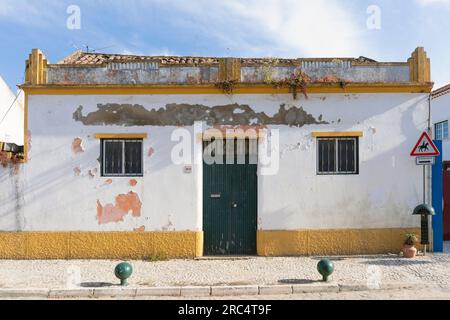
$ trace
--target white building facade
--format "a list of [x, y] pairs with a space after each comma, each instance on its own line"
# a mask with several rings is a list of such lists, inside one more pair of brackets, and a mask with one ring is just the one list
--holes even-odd
[[[405, 233], [420, 233], [420, 221], [412, 215], [413, 208], [422, 202], [422, 171], [408, 154], [420, 134], [427, 129], [429, 121], [429, 95], [432, 86], [429, 76], [429, 61], [420, 47], [407, 63], [381, 63], [366, 59], [334, 59], [282, 61], [268, 67], [264, 62], [239, 59], [196, 60], [165, 64], [162, 57], [129, 57], [98, 55], [99, 64], [89, 64], [90, 54], [77, 53], [56, 65], [33, 63], [45, 60], [39, 51], [34, 51], [29, 63], [28, 81], [23, 87], [26, 95], [25, 130], [25, 163], [15, 168], [3, 169], [0, 187], [4, 190], [0, 214], [0, 258], [145, 258], [157, 253], [173, 257], [193, 257], [205, 255], [292, 255], [361, 254], [399, 252]], [[202, 159], [208, 146], [215, 145], [214, 157], [219, 150], [235, 150], [231, 141], [237, 145], [236, 153], [243, 156], [243, 163], [205, 164]], [[284, 79], [300, 81], [302, 85], [297, 86]], [[250, 164], [252, 154], [258, 160]]]

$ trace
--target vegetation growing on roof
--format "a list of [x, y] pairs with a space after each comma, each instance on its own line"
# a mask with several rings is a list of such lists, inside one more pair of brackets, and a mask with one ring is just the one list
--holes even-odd
[[215, 84], [216, 87], [220, 89], [226, 94], [232, 94], [235, 86], [238, 82], [237, 80], [226, 80], [222, 81], [217, 81]]
[[279, 59], [275, 58], [266, 58], [262, 60], [261, 64], [261, 68], [263, 76], [263, 80], [265, 83], [269, 83], [272, 82], [272, 77], [274, 68], [279, 65]]
[[298, 70], [292, 74], [288, 77], [284, 79], [276, 81], [271, 81], [271, 84], [276, 88], [288, 87], [293, 96], [294, 100], [296, 100], [300, 90], [304, 95], [306, 99], [308, 98], [307, 93], [307, 85], [312, 82], [310, 77], [306, 73], [301, 70]]
[[[327, 84], [339, 84], [343, 88], [347, 87], [348, 81], [345, 80], [332, 75], [328, 75], [324, 77], [317, 79], [313, 79], [307, 74], [302, 70], [298, 70], [293, 73], [288, 77], [284, 79], [280, 80], [273, 80], [273, 69], [279, 65], [279, 59], [273, 58], [267, 58], [262, 60], [262, 64], [261, 68], [263, 76], [264, 83], [273, 85], [276, 88], [289, 88], [293, 96], [294, 100], [296, 100], [299, 92], [302, 92], [306, 99], [308, 98], [307, 93], [307, 86], [314, 83]], [[334, 59], [333, 62], [342, 62], [342, 60]]]
[[326, 84], [339, 84], [341, 88], [344, 88], [351, 82], [332, 75], [327, 75], [327, 76], [320, 78], [315, 81], [315, 83]]

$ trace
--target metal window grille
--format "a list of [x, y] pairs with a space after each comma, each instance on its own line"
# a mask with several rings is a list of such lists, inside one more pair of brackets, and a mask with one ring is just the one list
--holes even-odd
[[318, 138], [317, 159], [317, 168], [318, 174], [324, 175], [337, 174], [359, 174], [359, 138]]
[[139, 139], [138, 140], [134, 139], [133, 140], [127, 139], [103, 139], [101, 144], [102, 164], [102, 176], [143, 176], [143, 140]]

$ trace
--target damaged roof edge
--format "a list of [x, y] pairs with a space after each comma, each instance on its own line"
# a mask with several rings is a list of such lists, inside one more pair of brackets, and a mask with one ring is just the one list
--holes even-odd
[[[151, 62], [155, 62], [150, 60], [148, 61], [135, 61], [127, 62], [112, 60], [111, 61], [94, 64], [70, 63], [64, 63], [48, 64], [48, 68], [93, 68], [106, 67], [112, 63], [128, 63]], [[351, 62], [353, 66], [366, 66], [370, 67], [377, 66], [408, 66], [408, 62], [361, 62], [355, 61], [351, 58], [340, 58], [341, 61], [346, 62]], [[329, 59], [325, 58], [315, 59], [301, 58], [291, 63], [282, 61], [277, 63], [276, 67], [301, 66], [303, 62], [336, 62], [337, 59]], [[176, 66], [183, 67], [206, 66], [218, 66], [219, 62], [215, 63], [168, 63], [160, 64], [160, 67], [169, 67]], [[264, 67], [263, 63], [260, 65], [254, 62], [250, 63], [243, 62], [240, 64], [244, 67], [252, 66], [251, 67], [259, 66]]]
[[[62, 66], [96, 65], [99, 66], [114, 62], [136, 62], [151, 61], [158, 62], [163, 65], [187, 65], [210, 64], [218, 64], [221, 59], [226, 59], [229, 57], [210, 57], [188, 56], [155, 56], [133, 55], [102, 53], [95, 53], [85, 52], [78, 50], [57, 63], [51, 65]], [[255, 58], [237, 57], [233, 59], [239, 59], [242, 65], [254, 65], [270, 63], [277, 65], [299, 65], [303, 62], [338, 62], [340, 61], [351, 62], [355, 65], [386, 65], [405, 64], [408, 62], [381, 62], [362, 56], [357, 58], [351, 57], [308, 58], [289, 58], [267, 57]]]
[[365, 57], [353, 58], [307, 58], [289, 59], [267, 58], [240, 58], [153, 56], [146, 56], [94, 53], [76, 51], [57, 64], [50, 64], [40, 49], [34, 49], [26, 63], [26, 84], [39, 85], [51, 84], [60, 85], [99, 85], [123, 85], [127, 84], [140, 85], [168, 85], [173, 84], [184, 85], [211, 84], [230, 81], [243, 84], [258, 84], [262, 82], [268, 83], [267, 79], [277, 82], [290, 79], [300, 72], [311, 78], [313, 84], [317, 82], [350, 83], [383, 83], [387, 85], [391, 83], [430, 83], [430, 60], [423, 48], [419, 47], [412, 54], [407, 62], [379, 62]]

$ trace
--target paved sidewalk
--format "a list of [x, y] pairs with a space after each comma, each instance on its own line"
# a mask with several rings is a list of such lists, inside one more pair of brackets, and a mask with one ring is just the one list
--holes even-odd
[[316, 267], [320, 257], [267, 258], [261, 257], [233, 260], [176, 260], [155, 262], [131, 261], [135, 271], [129, 281], [131, 285], [124, 289], [118, 286], [118, 281], [112, 272], [119, 261], [94, 260], [86, 261], [0, 261], [0, 267], [3, 271], [0, 275], [0, 298], [18, 296], [57, 297], [113, 297], [180, 296], [250, 296], [282, 294], [289, 295], [300, 293], [362, 291], [370, 289], [393, 290], [431, 287], [436, 288], [450, 288], [450, 255], [436, 255], [430, 254], [425, 257], [419, 257], [415, 259], [407, 259], [392, 255], [365, 256], [359, 257], [331, 257], [336, 267], [330, 283], [326, 284], [321, 282]]

